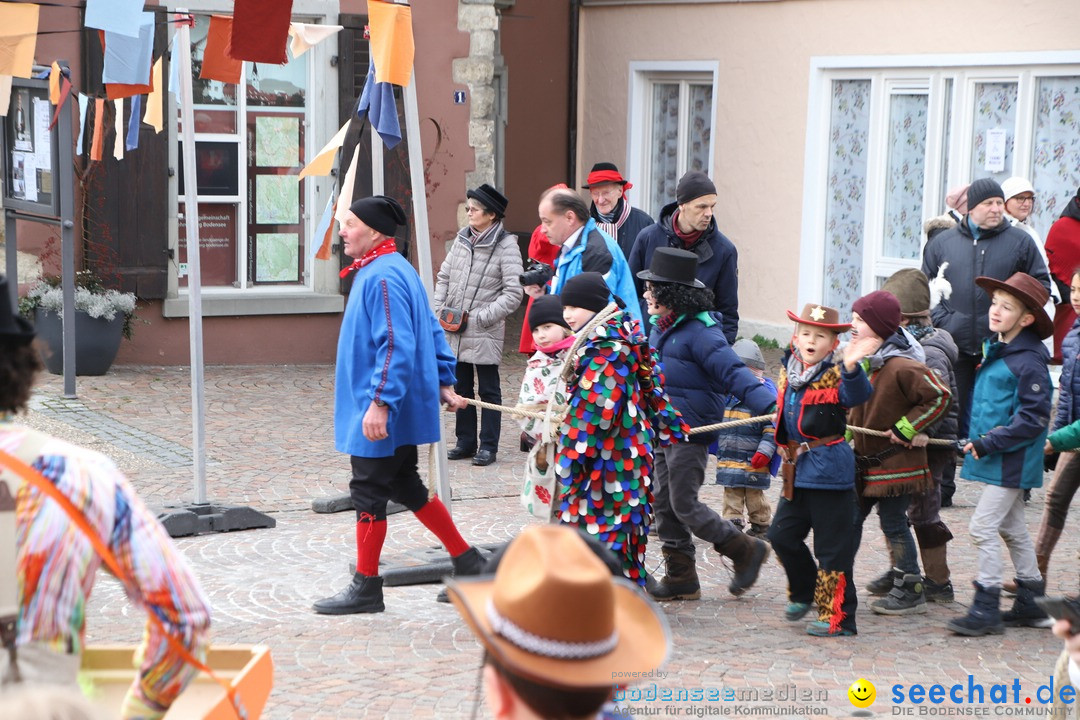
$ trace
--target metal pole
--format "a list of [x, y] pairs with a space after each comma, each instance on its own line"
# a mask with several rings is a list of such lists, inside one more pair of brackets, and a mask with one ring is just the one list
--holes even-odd
[[[184, 182], [184, 217], [186, 232], [188, 273], [189, 331], [191, 367], [194, 491], [194, 502], [201, 505], [207, 502], [205, 467], [205, 416], [201, 290], [200, 249], [198, 220], [199, 213], [197, 196], [191, 59], [189, 25], [179, 22], [175, 48], [179, 50], [180, 104], [182, 129]], [[187, 11], [179, 8], [180, 14]]]
[[[413, 199], [412, 203], [416, 230], [416, 243], [419, 272], [430, 302], [434, 295], [434, 274], [431, 253], [420, 133], [419, 126], [415, 68], [410, 83], [405, 88], [404, 104], [409, 163]], [[435, 460], [433, 464], [436, 470], [435, 491], [451, 513], [451, 490], [445, 440], [440, 436], [439, 441], [432, 445], [431, 451]]]
[[6, 273], [8, 281], [10, 298], [13, 308], [18, 306], [18, 270], [16, 228], [16, 221], [14, 213], [8, 209], [5, 213], [5, 253]]
[[[72, 127], [70, 107], [59, 112], [57, 128], [58, 141], [54, 150], [58, 155], [58, 181], [55, 191], [59, 192], [59, 204], [61, 228], [62, 257], [63, 327], [63, 356], [64, 398], [76, 398], [76, 364], [75, 309], [74, 305], [75, 287], [74, 188], [74, 178], [72, 148]], [[69, 70], [66, 61], [57, 61], [62, 71]]]

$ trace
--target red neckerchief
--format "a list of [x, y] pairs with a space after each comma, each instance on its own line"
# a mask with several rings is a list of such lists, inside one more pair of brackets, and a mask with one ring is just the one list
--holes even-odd
[[673, 326], [678, 318], [674, 312], [667, 313], [669, 314], [658, 317], [656, 323], [656, 327], [661, 333], [665, 332]]
[[683, 242], [686, 248], [690, 247], [700, 238], [704, 231], [694, 231], [690, 233], [683, 233], [678, 225], [677, 221], [680, 211], [676, 210], [672, 217], [672, 226], [675, 233]]
[[397, 251], [395, 239], [392, 237], [387, 239], [364, 255], [342, 270], [339, 274], [341, 278], [347, 277], [350, 273], [364, 267], [380, 256], [391, 254]]

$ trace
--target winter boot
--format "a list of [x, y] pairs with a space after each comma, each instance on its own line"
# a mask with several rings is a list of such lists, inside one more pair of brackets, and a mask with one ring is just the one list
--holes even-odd
[[646, 584], [647, 591], [656, 601], [683, 600], [697, 600], [701, 596], [699, 579], [697, 574], [694, 556], [684, 554], [672, 548], [662, 547], [662, 552], [665, 560], [666, 570], [664, 577], [658, 582]]
[[985, 588], [977, 582], [973, 582], [975, 593], [973, 601], [966, 616], [954, 619], [945, 624], [948, 630], [961, 635], [976, 637], [992, 634], [1004, 634], [1004, 627], [999, 606], [1001, 589], [996, 587]]
[[[481, 574], [485, 564], [486, 560], [475, 547], [470, 547], [467, 551], [456, 557], [451, 558], [453, 569], [452, 577], [472, 576]], [[446, 603], [450, 602], [446, 589], [444, 587], [437, 596], [436, 601]]]
[[312, 606], [316, 613], [328, 615], [338, 615], [383, 612], [385, 608], [383, 600], [383, 578], [379, 576], [366, 576], [356, 572], [351, 584], [347, 588], [333, 596], [316, 601]]
[[770, 547], [768, 543], [763, 540], [740, 533], [733, 536], [722, 544], [718, 543], [714, 544], [714, 549], [722, 555], [731, 559], [734, 565], [734, 575], [728, 587], [729, 593], [736, 597], [740, 596], [756, 582], [762, 565], [769, 555]]
[[902, 573], [895, 569], [890, 569], [878, 577], [871, 581], [865, 586], [865, 590], [872, 595], [887, 595], [893, 588], [897, 580], [901, 578]]
[[1053, 620], [1034, 602], [1034, 598], [1045, 595], [1045, 581], [1037, 581], [1016, 579], [1017, 590], [1012, 608], [1001, 616], [1005, 627], [1025, 627], [1048, 628], [1053, 624]]
[[950, 603], [954, 601], [954, 591], [950, 579], [951, 574], [947, 562], [947, 546], [943, 544], [938, 546], [920, 549], [925, 573], [924, 580], [924, 592], [927, 602]]
[[765, 539], [770, 526], [769, 524], [751, 523], [751, 527], [746, 533], [751, 537]]
[[920, 574], [903, 574], [899, 569], [893, 569], [897, 576], [892, 590], [884, 597], [871, 603], [869, 608], [876, 613], [886, 615], [904, 615], [925, 613], [927, 608], [922, 577]]

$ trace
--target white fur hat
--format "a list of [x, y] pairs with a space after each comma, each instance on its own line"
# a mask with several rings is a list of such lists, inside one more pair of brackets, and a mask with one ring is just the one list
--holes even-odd
[[1006, 201], [1022, 193], [1026, 192], [1035, 193], [1033, 186], [1030, 181], [1022, 177], [1014, 176], [1002, 182], [1001, 187]]

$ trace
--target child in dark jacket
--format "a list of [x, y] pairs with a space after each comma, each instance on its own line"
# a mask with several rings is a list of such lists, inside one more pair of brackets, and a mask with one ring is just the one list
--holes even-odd
[[[948, 622], [948, 629], [968, 637], [1004, 633], [1004, 626], [1049, 627], [1049, 619], [1033, 600], [1045, 592], [1045, 583], [1037, 564], [1034, 548], [1024, 520], [1023, 489], [1041, 487], [1043, 472], [1043, 454], [1050, 412], [1052, 389], [1047, 368], [1049, 353], [1041, 341], [1052, 333], [1054, 324], [1043, 309], [1049, 294], [1043, 285], [1028, 274], [1017, 272], [1006, 281], [980, 276], [975, 281], [992, 299], [989, 314], [989, 328], [997, 335], [984, 341], [983, 358], [976, 375], [970, 427], [971, 440], [962, 448], [966, 456], [960, 477], [986, 483], [970, 522], [969, 531], [978, 550], [978, 571], [974, 582], [975, 597], [967, 615]], [[999, 536], [1006, 544], [1015, 567], [1017, 590], [1013, 608], [1003, 615], [999, 607], [1003, 572]]]
[[[772, 476], [778, 471], [780, 458], [776, 451], [775, 428], [771, 422], [762, 422], [749, 425], [739, 425], [721, 431], [717, 441], [717, 457], [716, 482], [725, 487], [723, 516], [741, 530], [744, 526], [744, 511], [750, 523], [749, 536], [765, 538], [771, 519], [771, 508], [764, 491], [770, 488]], [[764, 376], [765, 364], [760, 348], [753, 340], [742, 338], [733, 343], [732, 349], [772, 395], [776, 396], [776, 385]], [[726, 397], [724, 421], [740, 420], [753, 417], [752, 411], [734, 393]]]
[[[1080, 419], [1080, 369], [1077, 362], [1080, 357], [1080, 319], [1078, 319], [1063, 339], [1061, 346], [1062, 364], [1057, 408], [1046, 453], [1061, 452], [1052, 481], [1047, 491], [1044, 511], [1035, 544], [1037, 563], [1044, 580], [1052, 552], [1064, 529], [1069, 507], [1080, 485], [1080, 453], [1075, 452], [1078, 446], [1071, 438], [1080, 428], [1077, 424]], [[1074, 311], [1080, 312], [1080, 267], [1071, 274], [1070, 302]]]
[[[839, 322], [838, 311], [827, 306], [807, 304], [800, 315], [787, 314], [796, 324], [790, 350], [786, 353], [778, 384], [780, 405], [775, 437], [783, 457], [784, 489], [767, 536], [786, 572], [789, 598], [784, 617], [793, 622], [805, 616], [815, 602], [818, 618], [807, 626], [806, 633], [816, 636], [841, 636], [857, 634], [855, 616], [857, 600], [852, 574], [859, 529], [859, 512], [855, 492], [855, 458], [851, 447], [845, 440], [847, 410], [868, 400], [873, 389], [859, 362], [880, 344], [865, 338], [848, 343], [841, 358], [835, 356], [839, 334], [851, 328]], [[804, 541], [812, 529], [815, 538], [813, 555]]]
[[[944, 329], [934, 328], [930, 322], [931, 294], [928, 279], [919, 269], [907, 268], [893, 274], [881, 288], [896, 295], [900, 303], [902, 315], [901, 325], [921, 346], [925, 354], [925, 364], [949, 389], [953, 399], [944, 417], [925, 430], [930, 438], [950, 441], [949, 445], [928, 444], [926, 448], [927, 462], [934, 485], [925, 491], [912, 493], [908, 516], [918, 545], [924, 573], [924, 594], [927, 602], [949, 603], [955, 599], [947, 557], [947, 544], [954, 536], [941, 518], [940, 509], [945, 505], [946, 482], [951, 483], [956, 467], [955, 442], [957, 438], [958, 412], [954, 366], [959, 352], [950, 334]], [[891, 566], [884, 574], [869, 583], [866, 588], [872, 595], [885, 595], [894, 587], [895, 575]]]
[[[737, 395], [755, 417], [772, 412], [776, 397], [750, 372], [727, 343], [719, 314], [708, 311], [712, 306], [711, 292], [696, 278], [697, 254], [674, 248], [656, 248], [648, 269], [637, 274], [646, 284], [645, 300], [654, 325], [650, 338], [664, 369], [665, 387], [673, 403], [692, 428], [716, 423], [723, 419], [726, 395]], [[733, 560], [734, 574], [727, 591], [738, 597], [755, 582], [770, 548], [763, 540], [745, 535], [698, 498], [708, 465], [708, 446], [717, 438], [718, 430], [691, 435], [689, 441], [661, 448], [656, 453], [656, 486], [655, 511], [667, 572], [660, 582], [647, 586], [651, 595], [658, 600], [697, 599], [701, 592], [696, 570], [694, 535], [710, 542], [718, 553]]]
[[850, 412], [849, 420], [854, 425], [886, 433], [886, 438], [857, 432], [854, 437], [854, 448], [860, 467], [858, 482], [863, 520], [876, 507], [892, 560], [893, 586], [885, 597], [870, 603], [871, 611], [885, 615], [902, 615], [926, 612], [926, 602], [915, 543], [908, 521], [907, 513], [913, 494], [925, 492], [933, 486], [925, 449], [929, 439], [926, 430], [945, 416], [951, 400], [951, 391], [924, 363], [925, 355], [919, 343], [901, 328], [901, 306], [894, 294], [879, 289], [862, 297], [853, 303], [852, 339], [874, 338], [880, 342], [880, 347], [862, 363], [873, 387], [873, 394], [869, 400]]

